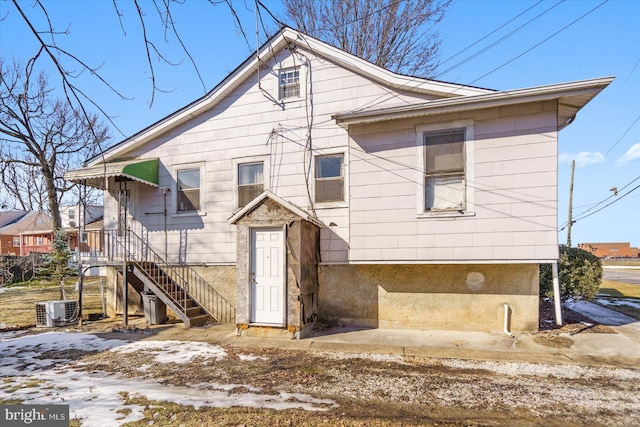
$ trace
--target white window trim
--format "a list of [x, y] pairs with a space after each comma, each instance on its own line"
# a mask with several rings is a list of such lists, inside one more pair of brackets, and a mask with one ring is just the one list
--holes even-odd
[[[206, 216], [205, 201], [205, 188], [206, 178], [205, 162], [197, 162], [195, 163], [189, 163], [173, 165], [172, 168], [172, 177], [173, 181], [171, 198], [172, 202], [172, 206], [171, 217]], [[200, 172], [199, 203], [200, 209], [192, 211], [178, 211], [178, 180], [177, 175], [179, 171], [184, 170], [195, 169], [197, 168]]]
[[232, 211], [236, 213], [240, 209], [238, 206], [238, 184], [239, 180], [238, 173], [238, 166], [243, 164], [263, 162], [263, 190], [271, 190], [271, 169], [270, 156], [266, 155], [261, 156], [252, 156], [232, 159], [233, 182], [232, 199]]
[[[349, 164], [348, 151], [346, 147], [338, 147], [334, 148], [318, 150], [313, 156], [312, 161], [312, 167], [310, 173], [309, 181], [313, 202], [314, 209], [321, 209], [344, 208], [349, 206]], [[343, 155], [343, 164], [344, 186], [343, 191], [344, 201], [324, 202], [315, 202], [315, 180], [316, 158], [319, 157], [334, 155], [338, 155], [339, 154]]]
[[[306, 99], [307, 93], [308, 68], [303, 57], [293, 57], [297, 54], [293, 51], [291, 55], [279, 63], [274, 67], [276, 80], [276, 98], [281, 104], [285, 104], [293, 102], [298, 102]], [[299, 97], [280, 98], [280, 72], [298, 68], [299, 72], [300, 86]]]
[[[461, 120], [451, 122], [428, 125], [420, 125], [416, 127], [416, 145], [417, 149], [416, 164], [417, 200], [417, 218], [427, 218], [475, 216], [475, 205], [474, 184], [475, 180], [474, 139], [474, 120]], [[429, 211], [425, 210], [425, 147], [424, 142], [425, 134], [443, 131], [453, 130], [456, 129], [465, 129], [465, 140], [464, 144], [465, 156], [465, 206], [462, 212], [453, 210]]]

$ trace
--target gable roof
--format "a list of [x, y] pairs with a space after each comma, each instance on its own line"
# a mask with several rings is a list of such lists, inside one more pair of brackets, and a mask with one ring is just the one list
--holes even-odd
[[292, 212], [301, 218], [321, 228], [327, 228], [324, 224], [305, 210], [290, 202], [280, 197], [268, 190], [264, 190], [264, 191], [227, 220], [231, 224], [235, 224], [246, 215], [262, 204], [265, 199], [270, 199]]
[[98, 155], [86, 162], [87, 166], [97, 165], [105, 161], [116, 160], [125, 153], [136, 148], [201, 113], [212, 108], [247, 79], [256, 72], [259, 62], [265, 62], [276, 56], [279, 52], [292, 45], [311, 52], [353, 72], [392, 89], [446, 98], [469, 96], [493, 93], [493, 90], [403, 75], [389, 71], [321, 41], [288, 27], [283, 27], [254, 53], [207, 94], [137, 133], [104, 151], [103, 155]]
[[30, 211], [18, 220], [4, 226], [5, 227], [0, 227], [0, 234], [5, 235], [18, 235], [33, 230], [39, 230], [43, 228], [47, 228], [50, 230], [52, 227], [52, 222], [50, 217], [42, 211]]
[[22, 210], [13, 210], [11, 211], [6, 211], [0, 212], [0, 229], [18, 220], [22, 217], [28, 213], [28, 211]]

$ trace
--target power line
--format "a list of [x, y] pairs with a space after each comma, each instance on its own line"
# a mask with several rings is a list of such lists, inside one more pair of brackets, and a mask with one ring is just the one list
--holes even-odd
[[608, 0], [605, 0], [581, 16], [541, 41], [517, 56], [497, 67], [472, 81], [468, 84], [472, 84], [478, 81], [511, 63], [516, 60], [533, 50], [565, 30], [571, 26], [584, 18], [608, 2]]
[[640, 114], [634, 121], [618, 139], [609, 149], [605, 154], [605, 158], [616, 146], [627, 134], [640, 120]]
[[[467, 87], [500, 69], [523, 56], [552, 38], [593, 12], [604, 4], [609, 0], [605, 0], [592, 9], [543, 40], [519, 55], [488, 72], [476, 79], [464, 85], [457, 84], [461, 86], [447, 93], [448, 95], [452, 95], [465, 86]], [[376, 106], [392, 98], [394, 95], [382, 95], [377, 98], [353, 110], [355, 112], [360, 111], [369, 106]], [[411, 81], [415, 81], [417, 79], [412, 77]], [[406, 82], [403, 86], [410, 83]], [[561, 3], [554, 5], [554, 7]]]
[[[496, 46], [516, 33], [523, 28], [547, 13], [567, 0], [561, 0], [525, 23], [488, 46], [472, 55], [457, 63], [445, 70], [436, 75], [436, 77], [443, 75], [462, 65], [478, 56], [492, 48]], [[539, 3], [535, 3], [537, 4], [528, 9], [524, 12], [506, 23], [496, 30], [481, 39], [482, 40], [492, 34], [532, 8], [534, 7]], [[470, 47], [474, 45], [468, 46]]]
[[594, 214], [619, 201], [631, 193], [639, 188], [640, 188], [640, 185], [637, 185], [637, 186], [630, 190], [626, 193], [608, 204], [603, 206], [599, 209], [588, 214], [580, 218], [575, 219], [574, 222], [576, 222], [582, 219], [584, 219]]
[[[631, 185], [639, 179], [640, 179], [639, 175], [621, 188], [616, 190], [617, 191], [606, 198], [594, 204], [588, 209], [576, 215], [577, 219], [573, 220], [574, 223], [579, 219], [585, 218], [601, 210], [605, 207], [610, 205], [614, 203], [615, 201], [612, 202], [595, 211], [592, 213], [585, 216], [586, 214], [594, 209], [600, 205], [606, 202]], [[568, 224], [566, 221], [559, 230], [560, 231], [564, 230]], [[637, 187], [624, 194], [625, 196], [639, 187]], [[621, 199], [624, 196], [620, 196], [617, 200]]]
[[537, 6], [539, 4], [544, 0], [540, 0], [532, 6], [528, 8], [497, 28], [475, 42], [446, 59], [437, 64], [436, 68], [439, 66], [444, 64], [448, 62], [452, 59], [456, 57], [487, 38], [503, 28], [518, 18]]

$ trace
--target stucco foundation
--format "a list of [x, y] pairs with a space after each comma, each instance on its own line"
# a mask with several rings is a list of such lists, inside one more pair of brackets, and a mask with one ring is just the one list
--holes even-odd
[[512, 331], [536, 331], [538, 327], [539, 284], [537, 264], [505, 264], [499, 265], [352, 265], [319, 267], [319, 317], [336, 321], [344, 325], [386, 328], [465, 330], [499, 332], [503, 330], [504, 320], [504, 304], [508, 304], [511, 311], [510, 325]]

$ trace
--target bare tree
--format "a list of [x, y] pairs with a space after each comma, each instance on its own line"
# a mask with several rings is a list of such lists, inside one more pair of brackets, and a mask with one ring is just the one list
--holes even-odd
[[[10, 183], [9, 191], [19, 192], [24, 186], [36, 188], [39, 181], [44, 187], [48, 209], [53, 219], [55, 229], [61, 228], [60, 203], [65, 194], [74, 187], [63, 179], [64, 172], [78, 165], [80, 161], [96, 153], [100, 144], [108, 138], [108, 130], [94, 115], [87, 117], [85, 112], [74, 109], [66, 99], [61, 99], [53, 97], [53, 89], [49, 87], [46, 74], [33, 71], [37, 56], [29, 60], [25, 68], [16, 62], [9, 64], [0, 59], [0, 170], [8, 172], [18, 172], [13, 175], [3, 173], [3, 182]], [[21, 202], [25, 208], [35, 201], [33, 197], [22, 194]], [[21, 178], [35, 181], [24, 183]], [[33, 176], [34, 171], [38, 171], [38, 177]], [[25, 201], [30, 197], [30, 202]]]
[[[4, 208], [26, 210], [24, 211], [39, 210], [48, 210], [47, 194], [45, 184], [42, 176], [39, 172], [39, 168], [19, 163], [7, 162], [0, 162], [0, 182], [3, 186], [4, 194], [0, 194], [0, 203]], [[35, 160], [29, 157], [28, 162], [33, 164]]]
[[450, 0], [283, 0], [287, 17], [301, 31], [384, 68], [397, 72], [424, 77], [431, 75], [435, 69], [439, 43], [439, 37], [434, 27], [444, 16]]

